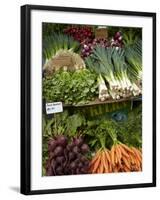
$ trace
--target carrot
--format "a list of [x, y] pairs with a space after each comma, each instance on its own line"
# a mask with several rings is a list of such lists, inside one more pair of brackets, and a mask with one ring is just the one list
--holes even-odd
[[115, 171], [113, 172], [118, 172], [118, 168], [116, 164], [113, 169]]
[[131, 164], [134, 164], [132, 165], [136, 164], [135, 158], [132, 154], [132, 156], [130, 156], [131, 162]]
[[115, 150], [117, 158], [117, 163], [121, 163], [121, 155], [118, 147], [117, 144]]
[[[103, 173], [104, 171], [104, 164], [102, 160], [102, 156], [101, 159], [101, 161], [99, 167], [99, 173]], [[102, 155], [102, 154], [101, 153], [101, 155]]]
[[109, 150], [105, 150], [106, 157], [109, 163], [111, 163], [111, 159], [110, 152]]
[[128, 153], [124, 150], [123, 146], [119, 145], [119, 147], [121, 151], [122, 155], [123, 155], [127, 158], [129, 158], [129, 157]]
[[115, 159], [114, 156], [115, 158], [114, 151], [114, 146], [112, 146], [111, 151], [111, 160], [113, 167], [115, 164]]
[[140, 152], [134, 147], [132, 147], [133, 150], [136, 156], [141, 163], [141, 158], [142, 160]]
[[122, 156], [121, 151], [118, 144], [117, 146], [116, 144], [116, 151], [119, 159], [121, 159]]
[[126, 145], [122, 143], [120, 145], [127, 151], [131, 153], [133, 153], [132, 149], [130, 148]]
[[116, 152], [116, 148], [115, 151], [114, 157], [115, 159], [115, 164], [118, 164], [118, 156]]
[[104, 173], [108, 173], [109, 172], [108, 165], [108, 161], [106, 157], [105, 151], [103, 151], [102, 154], [102, 161], [104, 168]]
[[99, 156], [100, 151], [98, 151], [91, 161], [90, 165], [93, 165], [95, 163]]
[[122, 159], [125, 165], [130, 169], [130, 164], [128, 160], [124, 157], [122, 157]]
[[123, 168], [125, 172], [131, 172], [130, 168], [129, 168], [126, 166], [123, 167]]
[[101, 158], [99, 154], [99, 156], [97, 160], [94, 164], [92, 172], [95, 173], [99, 166]]
[[96, 173], [101, 173], [100, 170], [100, 168], [98, 168]]

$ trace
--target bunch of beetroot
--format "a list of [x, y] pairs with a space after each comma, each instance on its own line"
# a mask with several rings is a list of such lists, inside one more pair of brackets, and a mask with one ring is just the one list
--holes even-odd
[[71, 27], [67, 27], [64, 31], [64, 33], [69, 35], [73, 37], [73, 38], [81, 43], [82, 42], [87, 38], [89, 41], [89, 39], [93, 39], [94, 38], [92, 28], [88, 26], [81, 27], [75, 26], [69, 26]]
[[86, 155], [89, 151], [89, 149], [88, 145], [84, 143], [84, 139], [81, 136], [73, 138], [70, 142], [68, 138], [62, 135], [49, 140], [48, 145], [49, 158], [48, 159], [46, 165], [46, 175], [48, 176], [61, 175], [81, 174], [86, 174], [88, 173], [89, 165], [89, 161], [86, 156]]

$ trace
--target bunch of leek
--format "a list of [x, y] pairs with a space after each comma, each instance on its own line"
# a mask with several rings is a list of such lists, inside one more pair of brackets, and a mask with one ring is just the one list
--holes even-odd
[[99, 97], [98, 97], [100, 101], [104, 101], [110, 98], [109, 92], [104, 80], [101, 73], [100, 68], [98, 65], [99, 64], [95, 62], [90, 58], [92, 57], [89, 57], [85, 59], [85, 61], [89, 69], [97, 74], [98, 90]]
[[[140, 63], [138, 66], [138, 60], [132, 69], [132, 73], [130, 68], [132, 59], [135, 54], [128, 60], [127, 64], [126, 61], [126, 56], [130, 55], [126, 53], [124, 49], [120, 48], [113, 47], [105, 48], [97, 46], [93, 51], [93, 53], [85, 60], [88, 67], [94, 71], [99, 74], [99, 85], [103, 85], [107, 94], [107, 96], [103, 98], [101, 90], [99, 88], [99, 98], [101, 101], [101, 95], [103, 100], [110, 98], [114, 99], [114, 100], [122, 98], [126, 98], [132, 96], [137, 96], [141, 93], [141, 89], [136, 83], [137, 78], [142, 78], [139, 75], [140, 71], [138, 67], [141, 67]], [[131, 75], [132, 74], [134, 74], [134, 77]], [[106, 85], [105, 83], [106, 80]]]
[[68, 50], [79, 53], [80, 48], [80, 43], [72, 38], [72, 37], [62, 34], [54, 34], [51, 36], [46, 36], [43, 40], [43, 58], [46, 62], [54, 56], [58, 51], [63, 49], [64, 50]]

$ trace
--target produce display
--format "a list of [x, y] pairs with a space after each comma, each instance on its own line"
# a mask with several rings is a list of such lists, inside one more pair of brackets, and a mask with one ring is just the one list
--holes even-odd
[[[133, 172], [141, 172], [143, 168], [142, 129], [142, 65], [142, 30], [138, 28], [110, 27], [105, 27], [86, 25], [77, 25], [57, 24], [43, 23], [43, 33], [42, 88], [42, 100], [44, 105], [42, 121], [42, 145], [43, 147], [42, 152], [43, 176], [54, 176], [86, 174], [91, 174]], [[49, 108], [51, 112], [47, 113], [47, 106], [54, 106]], [[60, 104], [62, 108], [58, 107]]]

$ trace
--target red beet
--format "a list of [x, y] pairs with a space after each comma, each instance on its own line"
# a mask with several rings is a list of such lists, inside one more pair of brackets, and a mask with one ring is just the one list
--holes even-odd
[[89, 148], [87, 144], [83, 144], [81, 147], [81, 152], [83, 153], [87, 153], [89, 150]]
[[56, 163], [61, 164], [65, 161], [65, 160], [64, 156], [59, 156], [57, 157], [56, 158]]
[[53, 151], [56, 147], [57, 145], [57, 141], [53, 139], [50, 139], [48, 143], [48, 149], [49, 151]]
[[57, 146], [54, 151], [54, 156], [62, 156], [63, 154], [63, 147], [61, 146]]
[[64, 147], [67, 145], [67, 138], [65, 136], [62, 135], [58, 136], [57, 135], [57, 139], [56, 137], [58, 145], [60, 145]]
[[74, 138], [73, 142], [76, 146], [80, 147], [83, 143], [83, 138], [81, 137], [77, 137], [79, 138]]
[[79, 150], [78, 146], [76, 146], [73, 148], [73, 152], [76, 154], [78, 154], [80, 152], [80, 148]]
[[46, 175], [47, 176], [53, 176], [53, 171], [51, 167], [47, 170]]
[[71, 162], [70, 165], [70, 169], [72, 169], [72, 170], [76, 169], [76, 163], [75, 162]]

